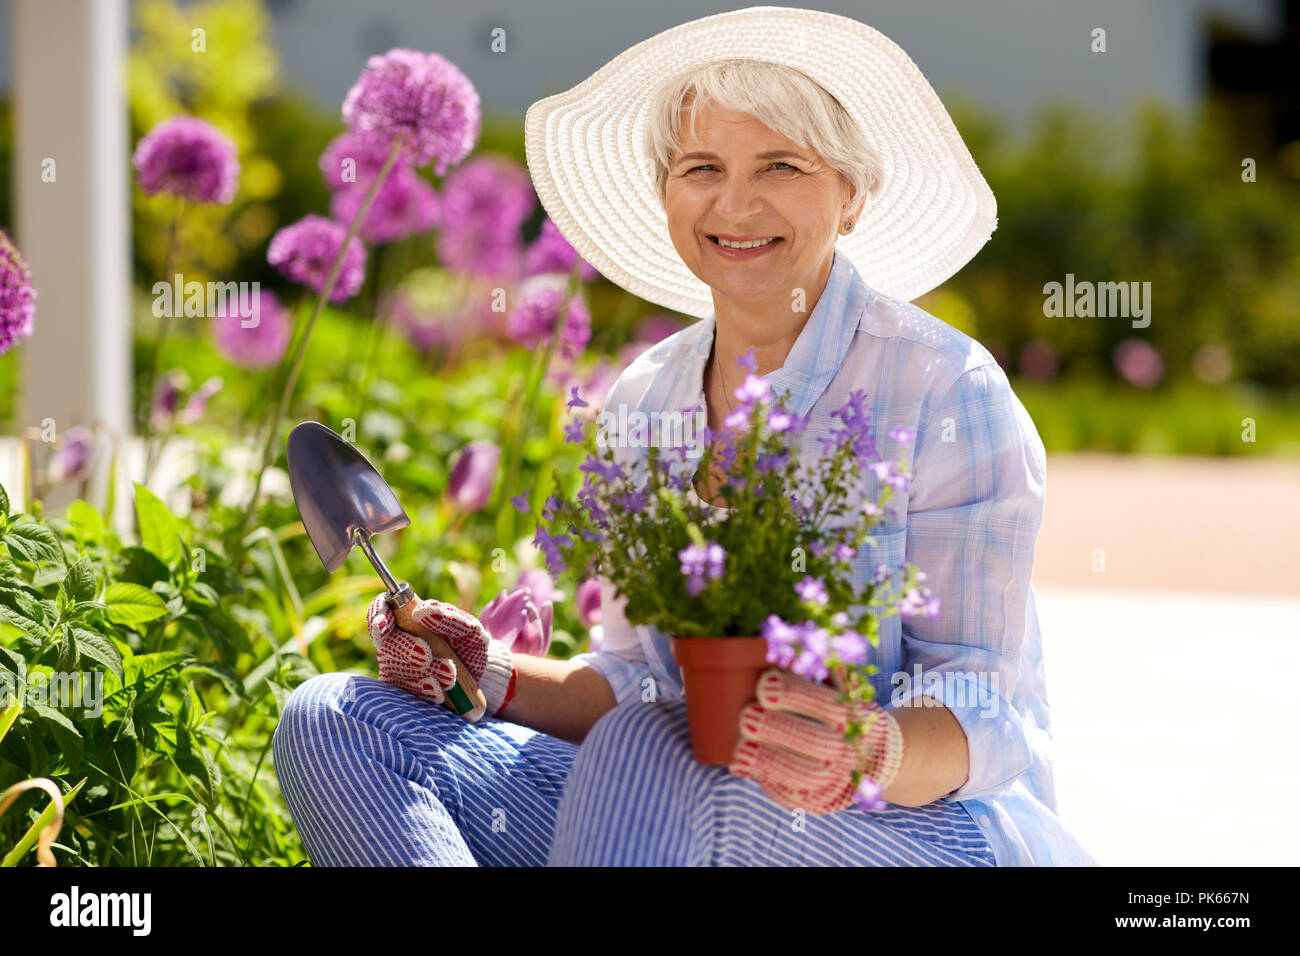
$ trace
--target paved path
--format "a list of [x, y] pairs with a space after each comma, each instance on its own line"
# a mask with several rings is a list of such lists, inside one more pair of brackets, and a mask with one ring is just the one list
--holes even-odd
[[[1300, 703], [1288, 681], [1300, 672], [1300, 463], [1254, 459], [1143, 458], [1091, 455], [1049, 456], [1046, 512], [1036, 551], [1035, 576], [1054, 729], [1059, 812], [1105, 865], [1167, 865], [1300, 864], [1300, 746]], [[1094, 571], [1094, 548], [1104, 549], [1105, 571]]]

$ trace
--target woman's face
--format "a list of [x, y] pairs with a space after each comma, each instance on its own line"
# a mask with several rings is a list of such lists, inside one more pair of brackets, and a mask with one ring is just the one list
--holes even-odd
[[[809, 287], [828, 271], [838, 229], [862, 203], [849, 204], [850, 186], [812, 151], [805, 150], [747, 114], [706, 105], [698, 113], [695, 140], [684, 122], [689, 99], [683, 107], [683, 141], [671, 159], [665, 185], [665, 205], [671, 240], [687, 267], [718, 294], [737, 301], [789, 300], [793, 289]], [[746, 250], [725, 249], [717, 242], [717, 237], [745, 240], [773, 239], [763, 247]]]

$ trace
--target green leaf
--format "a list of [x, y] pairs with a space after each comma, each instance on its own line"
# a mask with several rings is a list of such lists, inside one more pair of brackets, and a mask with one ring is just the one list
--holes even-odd
[[170, 568], [179, 562], [182, 555], [178, 524], [163, 502], [146, 487], [134, 482], [136, 509], [143, 546]]
[[187, 666], [182, 672], [182, 676], [188, 677], [192, 675], [204, 674], [216, 678], [230, 695], [236, 697], [242, 697], [244, 690], [242, 682], [234, 671], [222, 665], [209, 662], [201, 662]]
[[84, 742], [81, 732], [71, 720], [59, 710], [43, 704], [33, 704], [28, 707], [41, 717], [48, 725], [60, 749], [62, 758], [70, 767], [79, 762], [84, 746]]
[[10, 507], [10, 502], [7, 494], [2, 484], [0, 484], [0, 515], [8, 515]]
[[61, 624], [56, 630], [58, 651], [56, 670], [63, 672], [68, 672], [76, 669], [80, 659], [76, 636], [72, 628], [65, 624]]
[[68, 522], [74, 535], [81, 541], [97, 541], [102, 537], [104, 529], [103, 519], [97, 509], [93, 505], [83, 500], [79, 499], [69, 504], [65, 512], [65, 518]]
[[166, 581], [169, 577], [168, 568], [154, 554], [144, 548], [136, 546], [128, 546], [119, 551], [114, 561], [115, 579], [135, 583], [147, 588], [159, 581]]
[[0, 618], [8, 621], [18, 627], [25, 630], [31, 629], [42, 635], [46, 633], [44, 613], [40, 603], [22, 591], [7, 589], [0, 589]]
[[179, 651], [165, 651], [130, 657], [124, 662], [125, 666], [124, 685], [134, 685], [168, 668], [192, 659], [190, 654]]
[[157, 594], [137, 584], [126, 582], [115, 582], [106, 589], [103, 602], [109, 606], [108, 617], [116, 622], [130, 625], [144, 623], [157, 619], [167, 613], [167, 606]]
[[43, 525], [24, 520], [16, 523], [9, 528], [5, 541], [11, 552], [34, 566], [38, 565], [42, 562], [64, 565], [64, 554], [57, 537], [49, 528]]
[[97, 587], [96, 578], [90, 558], [82, 555], [73, 565], [69, 567], [67, 575], [62, 583], [62, 587], [74, 602], [93, 601]]
[[124, 678], [123, 661], [121, 652], [111, 639], [95, 631], [81, 627], [74, 627], [79, 652], [85, 657], [95, 661], [111, 671], [121, 682]]

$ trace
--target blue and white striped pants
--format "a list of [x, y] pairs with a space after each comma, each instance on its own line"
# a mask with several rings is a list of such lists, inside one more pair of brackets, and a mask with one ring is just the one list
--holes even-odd
[[273, 738], [273, 763], [284, 797], [314, 865], [994, 865], [994, 852], [979, 827], [960, 803], [935, 802], [919, 809], [892, 805], [869, 814], [852, 808], [823, 816], [789, 810], [769, 798], [756, 782], [692, 760], [683, 701], [628, 702], [601, 716], [581, 747], [521, 725], [488, 718], [471, 725], [442, 706], [370, 677], [335, 673], [310, 678], [291, 694]]

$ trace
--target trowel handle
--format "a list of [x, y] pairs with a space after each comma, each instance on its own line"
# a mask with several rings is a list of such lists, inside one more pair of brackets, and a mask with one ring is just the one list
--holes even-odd
[[410, 595], [406, 602], [400, 604], [389, 594], [397, 626], [402, 630], [422, 638], [428, 643], [435, 657], [450, 658], [456, 665], [457, 680], [455, 685], [446, 691], [446, 705], [470, 722], [477, 722], [486, 711], [486, 699], [469, 670], [444, 638], [415, 619], [412, 612], [420, 600], [406, 587], [403, 596]]

